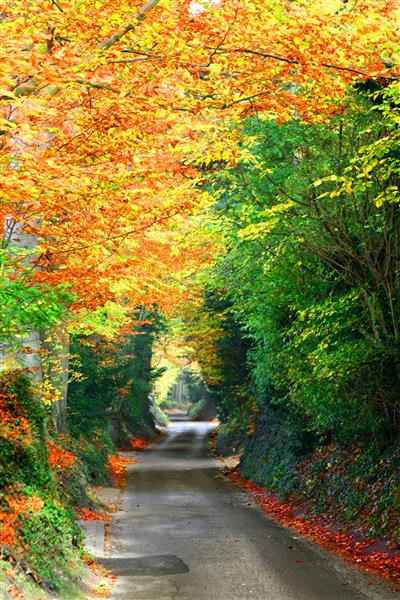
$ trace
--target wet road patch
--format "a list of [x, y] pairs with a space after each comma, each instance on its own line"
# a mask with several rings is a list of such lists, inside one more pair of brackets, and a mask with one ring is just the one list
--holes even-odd
[[154, 556], [131, 557], [111, 558], [101, 558], [96, 561], [117, 576], [159, 576], [181, 574], [189, 572], [189, 568], [181, 559], [174, 555], [158, 555]]

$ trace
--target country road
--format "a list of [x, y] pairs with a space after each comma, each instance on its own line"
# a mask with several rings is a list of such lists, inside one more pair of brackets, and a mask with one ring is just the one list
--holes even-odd
[[139, 463], [130, 468], [127, 488], [123, 494], [123, 503], [110, 529], [111, 540], [107, 558], [101, 560], [118, 578], [112, 594], [114, 600], [380, 600], [394, 599], [398, 596], [385, 586], [354, 570], [315, 545], [304, 540], [270, 520], [256, 507], [248, 496], [222, 477], [219, 464], [209, 456], [207, 438], [211, 425], [182, 420], [173, 422], [162, 439], [140, 455]]

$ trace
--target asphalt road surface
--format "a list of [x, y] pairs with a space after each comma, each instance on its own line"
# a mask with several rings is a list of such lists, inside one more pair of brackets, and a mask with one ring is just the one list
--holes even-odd
[[173, 422], [161, 440], [140, 454], [140, 461], [130, 469], [127, 487], [123, 495], [123, 503], [111, 528], [111, 546], [106, 559], [102, 561], [118, 578], [111, 597], [115, 600], [386, 600], [400, 597], [382, 584], [342, 563], [339, 559], [270, 520], [256, 507], [247, 494], [222, 477], [219, 464], [209, 456], [207, 438], [211, 425], [182, 420]]

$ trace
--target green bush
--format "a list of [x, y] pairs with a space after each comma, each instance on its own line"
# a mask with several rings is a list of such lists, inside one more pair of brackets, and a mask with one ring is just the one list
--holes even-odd
[[169, 424], [169, 419], [167, 415], [158, 405], [154, 405], [152, 409], [153, 414], [155, 421], [156, 424], [160, 426], [165, 427]]
[[54, 498], [49, 497], [43, 499], [43, 508], [38, 512], [30, 512], [21, 516], [18, 523], [19, 543], [24, 550], [25, 559], [40, 575], [44, 579], [52, 583], [56, 589], [67, 562], [77, 558], [76, 551], [82, 541], [82, 533], [75, 520], [74, 513], [64, 505], [61, 501]]
[[0, 489], [15, 482], [21, 483], [25, 485], [34, 485], [40, 488], [52, 485], [46, 455], [46, 430], [47, 416], [45, 408], [32, 392], [31, 383], [28, 378], [18, 372], [5, 373], [0, 376], [0, 413], [1, 417], [0, 430]]
[[246, 479], [250, 479], [259, 485], [267, 486], [271, 491], [276, 492], [283, 497], [287, 497], [298, 487], [297, 468], [300, 458], [304, 454], [306, 445], [302, 428], [294, 415], [286, 413], [279, 407], [268, 406], [263, 408], [258, 416], [255, 430], [248, 440], [240, 464], [241, 473]]

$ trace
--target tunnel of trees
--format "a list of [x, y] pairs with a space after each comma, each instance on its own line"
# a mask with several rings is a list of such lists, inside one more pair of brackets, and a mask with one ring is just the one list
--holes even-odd
[[45, 0], [32, 2], [14, 0], [0, 11], [0, 215], [2, 231], [0, 250], [0, 577], [13, 593], [25, 584], [32, 597], [38, 587], [67, 598], [66, 585], [75, 585], [72, 562], [81, 560], [82, 534], [76, 523], [78, 516], [96, 505], [91, 486], [115, 483], [116, 450], [127, 450], [156, 435], [156, 425], [168, 425], [168, 410], [185, 409], [193, 419], [218, 419], [217, 452], [240, 455], [239, 474], [280, 497], [301, 503], [312, 514], [325, 515], [399, 548], [400, 296], [399, 10], [396, 3], [372, 0], [349, 4], [340, 0], [285, 2], [157, 0], [146, 2]]

